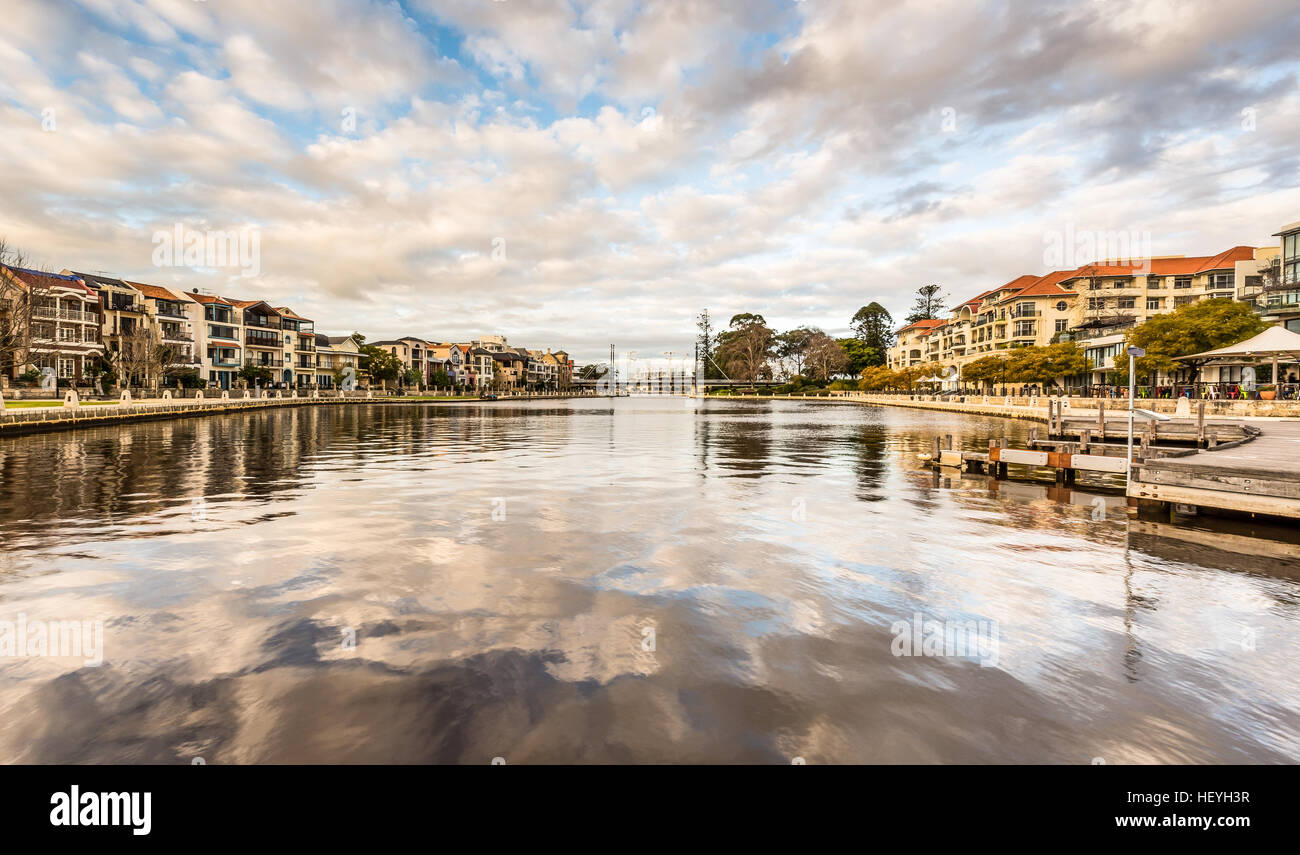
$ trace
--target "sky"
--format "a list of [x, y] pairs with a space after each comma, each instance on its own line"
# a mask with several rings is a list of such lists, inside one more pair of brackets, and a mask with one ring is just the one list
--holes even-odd
[[[643, 355], [690, 352], [702, 308], [723, 326], [734, 313], [759, 312], [777, 329], [811, 325], [842, 336], [858, 307], [877, 300], [901, 321], [918, 286], [938, 282], [956, 303], [1024, 274], [1048, 272], [1046, 249], [1066, 233], [1132, 233], [1155, 255], [1211, 255], [1235, 245], [1275, 245], [1274, 231], [1300, 218], [1300, 7], [1292, 0], [1136, 0], [984, 3], [800, 0], [312, 0], [4, 0], [0, 58], [0, 238], [24, 251], [30, 266], [88, 272], [290, 306], [325, 332], [456, 340], [501, 333], [513, 344], [567, 349], [580, 364], [606, 356], [610, 342]], [[255, 264], [168, 254], [161, 233], [236, 235]]]

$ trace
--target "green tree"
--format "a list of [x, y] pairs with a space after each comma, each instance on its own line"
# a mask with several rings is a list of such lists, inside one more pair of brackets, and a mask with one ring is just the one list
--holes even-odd
[[440, 369], [431, 374], [430, 383], [433, 387], [451, 387], [454, 383], [453, 379], [445, 370]]
[[[1175, 358], [1215, 349], [1237, 343], [1262, 332], [1267, 326], [1247, 303], [1217, 298], [1190, 303], [1166, 314], [1155, 315], [1133, 329], [1128, 336], [1128, 345], [1145, 348], [1147, 354], [1135, 361], [1139, 378], [1150, 378], [1154, 372], [1171, 373], [1189, 367], [1197, 378], [1205, 360], [1180, 361]], [[1127, 383], [1126, 361], [1122, 380]]]
[[942, 287], [936, 283], [919, 287], [911, 312], [905, 317], [905, 324], [909, 325], [921, 320], [939, 319], [945, 310], [947, 295], [942, 293]]
[[732, 317], [728, 329], [718, 335], [718, 360], [731, 378], [739, 382], [748, 383], [752, 388], [756, 380], [770, 376], [771, 371], [769, 361], [773, 355], [775, 337], [762, 315], [742, 312]]
[[856, 337], [837, 339], [838, 344], [844, 349], [849, 361], [844, 370], [852, 376], [859, 376], [866, 368], [883, 365], [885, 361], [884, 354], [861, 339]]
[[273, 377], [273, 374], [269, 367], [250, 363], [246, 363], [238, 372], [237, 376], [244, 381], [250, 387], [258, 385], [264, 386], [270, 383]]
[[774, 356], [781, 360], [783, 370], [788, 369], [788, 373], [793, 376], [804, 374], [804, 363], [807, 357], [809, 343], [816, 334], [825, 334], [815, 328], [801, 327], [774, 335]]
[[378, 380], [381, 384], [382, 388], [387, 389], [388, 382], [397, 380], [401, 375], [404, 369], [404, 364], [396, 355], [382, 348], [371, 345], [362, 345], [360, 356], [361, 369], [369, 374], [372, 380]]
[[879, 303], [873, 301], [869, 305], [862, 307], [856, 312], [851, 321], [854, 337], [867, 347], [874, 349], [880, 356], [880, 361], [866, 364], [876, 365], [883, 364], [884, 355], [895, 342], [896, 336], [893, 330], [893, 318]]

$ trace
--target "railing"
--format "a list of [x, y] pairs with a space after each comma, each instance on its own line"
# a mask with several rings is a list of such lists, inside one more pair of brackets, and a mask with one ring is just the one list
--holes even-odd
[[251, 332], [246, 331], [245, 340], [245, 344], [250, 345], [268, 348], [282, 348], [278, 336], [259, 336]]
[[106, 308], [112, 311], [139, 313], [144, 313], [145, 309], [142, 304], [121, 302], [111, 302]]
[[171, 317], [183, 319], [187, 316], [185, 314], [181, 309], [175, 308], [161, 304], [158, 304], [157, 313], [159, 316], [166, 317]]
[[279, 319], [257, 316], [246, 316], [244, 323], [245, 326], [279, 330], [281, 327], [281, 323]]
[[51, 307], [34, 307], [32, 311], [33, 318], [63, 320], [87, 323], [97, 323], [99, 319], [95, 313], [86, 312], [74, 310], [58, 309]]
[[182, 332], [168, 332], [164, 330], [161, 334], [161, 336], [164, 340], [186, 342], [193, 342], [194, 340], [192, 335]]
[[245, 359], [245, 366], [252, 366], [272, 368], [280, 368], [284, 367], [284, 359], [275, 359], [259, 360]]

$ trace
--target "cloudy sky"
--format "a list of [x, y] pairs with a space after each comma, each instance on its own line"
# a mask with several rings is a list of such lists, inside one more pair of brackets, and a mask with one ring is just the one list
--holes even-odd
[[[1211, 254], [1236, 244], [1268, 245], [1279, 226], [1300, 219], [1299, 12], [1294, 0], [953, 3], [880, 0], [301, 0], [5, 0], [0, 46], [0, 232], [40, 267], [107, 272], [142, 281], [288, 304], [326, 331], [457, 339], [494, 331], [532, 347], [568, 347], [580, 361], [601, 357], [610, 341], [645, 354], [689, 351], [700, 308], [724, 321], [738, 311], [760, 312], [776, 327], [811, 324], [842, 333], [856, 308], [875, 299], [902, 317], [917, 286], [936, 281], [960, 299], [1024, 273], [1043, 272], [1048, 236], [1068, 229], [1149, 233], [1154, 254]], [[256, 230], [259, 270], [156, 266], [155, 235], [180, 223], [185, 230]]]

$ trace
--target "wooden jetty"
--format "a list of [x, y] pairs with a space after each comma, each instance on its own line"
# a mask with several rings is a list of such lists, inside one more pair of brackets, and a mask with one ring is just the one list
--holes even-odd
[[1135, 463], [1133, 477], [1126, 489], [1131, 502], [1140, 509], [1155, 509], [1173, 514], [1179, 511], [1194, 512], [1200, 509], [1219, 510], [1300, 519], [1300, 422], [1279, 422], [1268, 423], [1250, 441], [1228, 447], [1214, 448], [1176, 457], [1149, 457]]
[[[933, 454], [927, 456], [935, 465], [958, 467], [968, 472], [983, 472], [999, 479], [1014, 477], [1009, 467], [1016, 466], [1015, 477], [1032, 480], [1044, 470], [1051, 470], [1057, 484], [1073, 484], [1080, 473], [1103, 477], [1102, 486], [1122, 487], [1134, 511], [1154, 511], [1171, 518], [1180, 513], [1227, 511], [1255, 516], [1300, 519], [1300, 422], [1278, 421], [1262, 427], [1234, 423], [1235, 432], [1193, 424], [1190, 438], [1187, 430], [1162, 432], [1158, 436], [1164, 442], [1183, 441], [1186, 445], [1153, 445], [1154, 430], [1143, 435], [1140, 445], [1135, 438], [1133, 478], [1127, 479], [1127, 421], [1123, 433], [1112, 432], [1109, 425], [1097, 422], [1097, 435], [1110, 441], [1096, 441], [1089, 427], [1077, 431], [1078, 441], [1038, 437], [1038, 428], [1031, 428], [1027, 448], [1009, 448], [1005, 439], [990, 439], [988, 451], [954, 450], [952, 436], [935, 437]], [[1054, 421], [1049, 428], [1069, 437], [1072, 433]], [[1220, 436], [1239, 437], [1220, 442]]]

